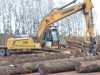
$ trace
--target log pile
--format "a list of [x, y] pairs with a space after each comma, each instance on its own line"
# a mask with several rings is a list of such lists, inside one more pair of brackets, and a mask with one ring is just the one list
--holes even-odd
[[0, 66], [4, 66], [12, 64], [19, 64], [31, 62], [35, 62], [48, 60], [59, 59], [66, 58], [70, 58], [81, 57], [88, 56], [88, 54], [86, 53], [76, 53], [66, 54], [66, 51], [62, 51], [64, 52], [56, 53], [52, 53], [44, 54], [46, 53], [33, 54], [29, 54], [25, 55], [27, 54], [21, 55], [15, 55], [7, 57], [0, 57]]
[[73, 52], [78, 52], [76, 51], [81, 52], [88, 52], [89, 50], [89, 45], [85, 43], [83, 38], [81, 37], [77, 37], [73, 36], [71, 37], [66, 41], [67, 45], [67, 49], [71, 50]]
[[[75, 37], [69, 37], [71, 38], [67, 40], [67, 47], [64, 52], [64, 50], [60, 50], [62, 51], [58, 53], [53, 52], [49, 53], [40, 53], [30, 54], [14, 55], [9, 56], [5, 57], [0, 57], [0, 75], [16, 75], [14, 74], [19, 75], [29, 73], [31, 73], [39, 70], [40, 74], [52, 73], [57, 72], [66, 71], [70, 71], [75, 70], [75, 65], [78, 61], [79, 64], [79, 61], [83, 61], [81, 62], [89, 60], [91, 61], [92, 60], [100, 60], [100, 56], [89, 56], [87, 52], [89, 49], [87, 44], [85, 43], [84, 42], [83, 38]], [[85, 57], [86, 56], [88, 57]]]
[[[71, 71], [75, 70], [75, 64], [80, 61], [84, 61], [91, 60], [89, 61], [94, 60], [100, 60], [100, 56], [86, 56], [88, 57], [83, 57], [69, 58], [58, 59], [50, 60], [41, 61], [35, 62], [31, 62], [19, 64], [11, 64], [4, 66], [0, 66], [0, 75], [16, 75], [14, 74], [20, 75], [24, 73], [29, 73], [37, 71], [39, 68], [39, 72], [42, 74], [43, 73], [51, 73], [65, 71]], [[39, 66], [40, 64], [40, 68]], [[46, 68], [43, 68], [44, 67]]]
[[49, 54], [44, 53], [30, 54], [16, 55], [14, 55], [6, 57], [0, 57], [0, 66], [4, 66], [8, 65], [12, 63], [13, 64], [18, 64], [31, 62], [35, 62], [49, 60], [57, 59], [68, 58], [72, 58], [79, 57], [88, 56], [88, 54], [86, 53], [73, 53], [67, 54], [66, 51], [62, 51], [64, 52], [56, 53], [47, 53]]
[[72, 58], [81, 57], [88, 56], [88, 54], [86, 53], [72, 53], [64, 51], [59, 52], [61, 53], [44, 53], [30, 54], [16, 55], [9, 56], [5, 57], [0, 57], [0, 75], [7, 75], [5, 74], [11, 75], [15, 74], [19, 75], [24, 73], [24, 74], [33, 72], [38, 71], [38, 66], [41, 64], [46, 62], [47, 60], [49, 63], [50, 60], [55, 61], [52, 59], [55, 59], [57, 61], [60, 59]]

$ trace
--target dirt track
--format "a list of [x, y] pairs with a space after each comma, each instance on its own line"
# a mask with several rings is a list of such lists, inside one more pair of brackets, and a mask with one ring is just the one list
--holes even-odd
[[[100, 72], [87, 73], [83, 73], [79, 74], [74, 71], [70, 71], [72, 72], [65, 72], [59, 73], [47, 74], [50, 75], [100, 75]], [[41, 75], [38, 73], [33, 73], [31, 74], [23, 74], [26, 75]]]

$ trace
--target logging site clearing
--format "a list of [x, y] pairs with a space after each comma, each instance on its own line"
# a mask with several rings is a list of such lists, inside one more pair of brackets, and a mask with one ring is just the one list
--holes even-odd
[[[38, 28], [36, 26], [36, 29], [38, 29], [36, 33], [32, 34], [17, 34], [12, 37], [7, 38], [7, 33], [5, 33], [6, 37], [6, 40], [5, 45], [1, 45], [0, 48], [0, 75], [67, 75], [92, 75], [97, 74], [95, 75], [100, 75], [100, 37], [98, 38], [96, 37], [100, 35], [96, 35], [95, 37], [94, 28], [92, 10], [94, 7], [91, 0], [83, 0], [83, 3], [74, 4], [74, 5], [71, 4], [78, 2], [76, 1], [78, 0], [74, 0], [59, 8], [56, 8], [54, 9], [42, 19], [42, 20]], [[77, 12], [81, 10], [82, 10], [82, 14], [84, 15], [84, 19], [86, 23], [85, 29], [81, 29], [84, 30], [86, 30], [83, 38], [83, 35], [70, 35], [70, 32], [69, 33], [68, 35], [63, 34], [64, 38], [66, 36], [65, 40], [60, 38], [60, 36], [62, 36], [58, 30], [59, 29], [58, 26], [50, 26], [54, 23]], [[29, 24], [32, 22], [29, 22], [25, 19], [24, 21], [25, 16], [22, 16], [22, 22], [27, 21], [27, 24]], [[15, 15], [17, 8], [16, 8], [13, 16], [16, 16], [17, 17], [22, 15]], [[29, 5], [29, 9], [32, 9], [31, 8], [30, 3], [28, 4], [26, 0], [25, 4]], [[4, 16], [8, 14], [3, 15], [3, 23], [7, 21], [4, 21], [5, 17]], [[26, 8], [25, 10], [22, 14], [26, 13]], [[20, 21], [14, 17], [14, 18], [17, 21], [15, 22]], [[65, 42], [65, 44], [61, 44], [60, 42]], [[4, 3], [5, 0], [0, 2]], [[22, 5], [24, 5], [24, 2], [22, 2]], [[29, 18], [32, 20], [33, 18], [34, 17]], [[69, 28], [70, 31], [72, 31], [73, 30]], [[1, 40], [0, 38], [0, 43], [3, 39], [3, 38]], [[69, 7], [69, 5], [71, 5], [73, 6]], [[12, 7], [11, 5], [9, 8], [10, 11], [10, 7]], [[22, 29], [23, 30], [24, 30], [23, 26]], [[17, 25], [18, 23], [14, 24]], [[35, 22], [34, 24], [31, 25], [35, 25]], [[77, 28], [76, 26], [74, 29], [74, 31], [76, 27]], [[20, 28], [19, 26], [18, 30]], [[31, 12], [30, 10], [28, 11]], [[29, 15], [28, 18], [30, 17]], [[9, 22], [8, 20], [7, 23]], [[27, 0], [29, 1], [31, 0]]]
[[[88, 44], [85, 43], [83, 39], [84, 38], [78, 37], [73, 36], [69, 38], [66, 42], [67, 43], [66, 47], [64, 46], [61, 47], [60, 52], [47, 52], [39, 53], [23, 54], [12, 54], [8, 56], [1, 56], [0, 59], [0, 75], [66, 75], [67, 73], [71, 75], [95, 75], [93, 74], [99, 75], [100, 73], [99, 74], [100, 68], [100, 55], [91, 55], [87, 52], [89, 51]], [[96, 48], [99, 54], [100, 49], [99, 51], [100, 44], [98, 41]]]

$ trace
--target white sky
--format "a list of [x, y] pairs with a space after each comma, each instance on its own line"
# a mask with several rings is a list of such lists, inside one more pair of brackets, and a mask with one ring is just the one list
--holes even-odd
[[[100, 23], [100, 1], [98, 0], [91, 0], [94, 6], [93, 10], [95, 11], [97, 17], [96, 22], [97, 20], [96, 25], [94, 25], [96, 29], [96, 31], [97, 29], [100, 34], [100, 25], [99, 27]], [[62, 1], [66, 2], [64, 3], [66, 4], [74, 0], [60, 0]], [[58, 4], [58, 0], [55, 0], [56, 7]], [[77, 2], [83, 2], [85, 0], [77, 0]]]
[[[100, 26], [99, 28], [100, 22], [100, 2], [99, 4], [100, 1], [98, 0], [91, 0], [94, 6], [93, 10], [94, 9], [95, 10], [97, 17], [97, 21], [96, 25], [95, 25], [99, 32], [100, 32]], [[55, 0], [54, 4], [56, 7], [60, 7], [58, 6], [59, 2], [58, 3], [59, 0]], [[65, 3], [64, 5], [74, 0], [60, 0], [66, 2]], [[77, 2], [83, 2], [83, 0], [77, 0]]]
[[[91, 0], [94, 6], [94, 8], [92, 9], [94, 9], [97, 16], [97, 21], [96, 25], [100, 31], [100, 26], [99, 28], [100, 22], [100, 5], [99, 0]], [[83, 2], [83, 0], [79, 0], [77, 1]]]

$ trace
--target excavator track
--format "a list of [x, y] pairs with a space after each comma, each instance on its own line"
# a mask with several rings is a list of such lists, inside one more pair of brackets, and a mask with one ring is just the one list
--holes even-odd
[[62, 51], [60, 50], [29, 50], [31, 51], [27, 50], [29, 51], [10, 51], [9, 55], [14, 54], [26, 54], [39, 53], [52, 53], [50, 52], [58, 53]]

